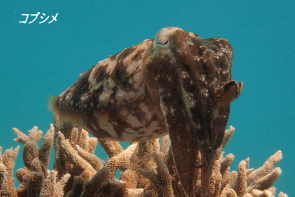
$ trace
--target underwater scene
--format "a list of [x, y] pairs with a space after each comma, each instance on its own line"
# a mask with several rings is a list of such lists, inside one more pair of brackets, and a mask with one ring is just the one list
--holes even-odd
[[91, 197], [96, 196], [157, 196], [224, 197], [228, 196], [251, 197], [295, 197], [294, 183], [295, 149], [295, 85], [294, 81], [295, 67], [295, 19], [294, 15], [295, 3], [291, 1], [218, 1], [213, 0], [203, 1], [95, 1], [48, 2], [12, 0], [8, 2], [1, 2], [0, 58], [1, 62], [0, 82], [0, 196], [24, 197], [43, 196]]

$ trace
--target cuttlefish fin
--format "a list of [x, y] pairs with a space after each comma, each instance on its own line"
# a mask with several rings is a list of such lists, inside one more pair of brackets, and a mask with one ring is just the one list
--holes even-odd
[[219, 102], [224, 102], [228, 103], [233, 101], [234, 100], [238, 98], [241, 93], [243, 86], [243, 82], [237, 82], [233, 80], [231, 80], [227, 82], [220, 87], [214, 90], [214, 99], [218, 101]]

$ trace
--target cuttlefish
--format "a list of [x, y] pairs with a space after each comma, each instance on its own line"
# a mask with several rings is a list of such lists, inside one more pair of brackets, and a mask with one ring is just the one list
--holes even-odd
[[[99, 62], [87, 71], [79, 76], [78, 80], [57, 97], [51, 97], [49, 106], [54, 115], [59, 117], [59, 128], [70, 124], [84, 129], [96, 137], [111, 140], [131, 142], [158, 138], [169, 133], [173, 156], [179, 179], [185, 193], [189, 196], [194, 196], [194, 177], [195, 169], [199, 167], [208, 169], [212, 169], [216, 149], [221, 146], [230, 112], [230, 103], [240, 95], [242, 88], [242, 82], [231, 81], [231, 74], [233, 51], [229, 42], [221, 38], [213, 38], [201, 39], [197, 34], [188, 32], [176, 27], [168, 27], [160, 30], [153, 39], [145, 40], [141, 43], [126, 49], [106, 59]], [[198, 150], [202, 156], [202, 164], [196, 165]], [[207, 187], [209, 182], [209, 178], [201, 185]], [[205, 188], [202, 196], [206, 196], [207, 188]]]

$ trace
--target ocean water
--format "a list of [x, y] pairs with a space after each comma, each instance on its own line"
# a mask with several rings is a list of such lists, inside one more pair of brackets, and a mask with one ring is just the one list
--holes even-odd
[[[58, 95], [75, 81], [79, 75], [101, 60], [122, 50], [154, 36], [162, 28], [172, 26], [180, 27], [186, 31], [197, 33], [201, 38], [216, 37], [221, 37], [226, 39], [231, 43], [234, 50], [234, 58], [232, 72], [234, 81], [244, 81], [244, 88], [240, 97], [231, 104], [231, 114], [227, 128], [231, 125], [237, 129], [225, 150], [225, 154], [232, 153], [236, 156], [231, 169], [236, 170], [239, 162], [250, 156], [250, 167], [257, 168], [261, 166], [267, 158], [280, 149], [283, 153], [283, 160], [276, 165], [282, 168], [282, 173], [275, 185], [277, 189], [277, 194], [282, 191], [291, 197], [295, 195], [294, 187], [295, 167], [295, 137], [294, 133], [295, 123], [295, 106], [294, 102], [295, 92], [295, 36], [295, 19], [294, 15], [295, 1], [274, 0], [264, 1], [239, 1], [235, 0], [221, 1], [196, 1], [191, 0], [181, 1], [99, 1], [95, 3], [84, 0], [67, 2], [55, 1], [46, 2], [36, 1], [11, 1], [0, 1], [0, 14], [1, 18], [0, 33], [0, 60], [1, 64], [0, 75], [0, 144], [4, 150], [19, 145], [12, 140], [16, 137], [11, 129], [15, 126], [25, 133], [36, 125], [45, 133], [52, 122], [52, 116], [47, 107], [47, 99], [49, 95]], [[14, 170], [22, 167], [22, 144]], [[101, 159], [106, 159], [106, 154], [97, 148], [96, 153]], [[26, 20], [26, 14], [30, 14], [26, 23], [19, 23]], [[35, 16], [40, 11], [34, 22]]]

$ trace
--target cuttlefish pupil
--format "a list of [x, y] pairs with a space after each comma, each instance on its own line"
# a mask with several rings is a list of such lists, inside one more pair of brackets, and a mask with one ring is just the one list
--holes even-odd
[[[78, 80], [57, 97], [51, 97], [48, 107], [59, 120], [58, 128], [62, 131], [65, 127], [74, 126], [82, 128], [99, 138], [121, 141], [133, 141], [148, 140], [158, 138], [169, 133], [173, 156], [179, 179], [186, 194], [193, 197], [194, 170], [198, 152], [202, 153], [202, 163], [209, 168], [212, 164], [216, 150], [221, 145], [229, 115], [231, 102], [240, 96], [242, 88], [242, 82], [231, 81], [231, 74], [233, 51], [229, 42], [221, 38], [213, 38], [201, 39], [197, 34], [189, 33], [175, 27], [168, 27], [160, 30], [153, 39], [146, 40], [141, 43], [126, 49], [98, 63], [79, 76]], [[67, 107], [70, 102], [71, 108]]]
[[170, 40], [172, 39], [169, 38], [163, 41], [158, 41], [155, 43], [159, 46], [169, 45], [170, 44]]

